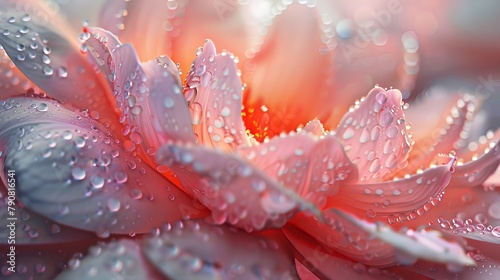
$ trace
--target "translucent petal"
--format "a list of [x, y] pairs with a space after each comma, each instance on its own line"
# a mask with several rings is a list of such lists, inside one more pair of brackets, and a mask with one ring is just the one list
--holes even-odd
[[224, 51], [220, 54], [216, 54], [215, 46], [211, 41], [207, 41], [202, 50], [194, 61], [190, 70], [186, 78], [186, 87], [184, 91], [185, 96], [189, 103], [193, 125], [193, 129], [197, 137], [198, 143], [228, 151], [232, 150], [238, 146], [248, 146], [249, 142], [241, 116], [242, 98], [242, 84], [237, 72], [236, 66], [233, 55]]
[[411, 141], [408, 135], [402, 105], [401, 107], [402, 97], [400, 90], [392, 90], [386, 91], [379, 87], [374, 87], [369, 94], [345, 114], [336, 130], [336, 134], [345, 146], [347, 154], [358, 167], [360, 174], [360, 181], [366, 183], [380, 181], [390, 176], [399, 169], [404, 168], [407, 163], [407, 158], [411, 145]]

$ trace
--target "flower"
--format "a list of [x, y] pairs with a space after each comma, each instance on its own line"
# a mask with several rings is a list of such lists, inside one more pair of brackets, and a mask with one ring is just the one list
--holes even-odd
[[[2, 229], [2, 274], [9, 276], [53, 278], [59, 272], [58, 279], [103, 278], [161, 279], [166, 278], [261, 278], [406, 277], [472, 277], [487, 271], [470, 267], [499, 267], [490, 246], [499, 242], [500, 218], [497, 169], [500, 162], [499, 134], [490, 131], [476, 142], [468, 143], [474, 114], [481, 101], [470, 95], [445, 97], [442, 103], [450, 115], [429, 118], [443, 120], [434, 125], [422, 116], [423, 109], [442, 97], [430, 94], [407, 110], [402, 91], [375, 86], [333, 125], [336, 113], [326, 117], [326, 131], [320, 119], [312, 119], [305, 125], [290, 130], [291, 123], [266, 128], [278, 113], [257, 115], [251, 109], [258, 103], [263, 112], [276, 110], [275, 98], [294, 98], [310, 86], [304, 81], [317, 79], [313, 73], [271, 86], [277, 92], [263, 104], [244, 96], [242, 80], [236, 65], [238, 58], [226, 50], [218, 53], [211, 39], [198, 49], [182, 84], [171, 42], [158, 42], [141, 21], [129, 16], [134, 10], [155, 20], [158, 12], [136, 2], [113, 2], [102, 11], [104, 29], [85, 24], [76, 44], [65, 25], [41, 4], [2, 5], [0, 46], [4, 49], [2, 65], [3, 99], [0, 110], [0, 155], [3, 164], [2, 217], [18, 219]], [[249, 81], [247, 96], [260, 96], [255, 91], [266, 92], [265, 85], [279, 75], [274, 63], [263, 52], [248, 55], [255, 58], [253, 68], [242, 77]], [[185, 3], [169, 1], [166, 7], [173, 13], [165, 28], [175, 30], [177, 13], [182, 13]], [[259, 136], [248, 131], [245, 124], [268, 117], [267, 123], [253, 125]], [[132, 35], [145, 28], [145, 44], [140, 44]], [[314, 101], [304, 118], [326, 105]], [[323, 68], [318, 55], [306, 69]], [[403, 37], [415, 43], [416, 34], [406, 32]], [[291, 5], [290, 13], [302, 13], [301, 6]], [[173, 60], [160, 52], [171, 47]], [[287, 8], [286, 0], [273, 8]], [[437, 137], [427, 132], [437, 126]], [[293, 94], [280, 94], [288, 86]], [[403, 54], [414, 54], [410, 45]], [[295, 23], [286, 19], [275, 25]], [[285, 77], [295, 76], [286, 68]], [[287, 42], [284, 38], [271, 45]]]

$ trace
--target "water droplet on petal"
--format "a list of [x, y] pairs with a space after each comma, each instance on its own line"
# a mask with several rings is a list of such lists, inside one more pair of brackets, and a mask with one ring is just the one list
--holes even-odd
[[104, 184], [104, 180], [103, 177], [99, 176], [100, 175], [96, 175], [92, 177], [91, 182], [92, 186], [97, 189], [98, 189], [102, 188]]
[[371, 140], [373, 141], [377, 140], [380, 136], [381, 129], [380, 126], [377, 125], [373, 127], [371, 131]]
[[85, 178], [86, 174], [85, 170], [81, 168], [77, 167], [72, 169], [72, 177], [76, 180], [83, 180]]
[[175, 104], [173, 99], [169, 97], [168, 97], [164, 99], [164, 106], [167, 108], [172, 108]]
[[498, 226], [494, 227], [491, 231], [491, 234], [496, 237], [500, 237], [500, 226]]
[[135, 189], [131, 189], [129, 193], [131, 198], [137, 200], [142, 198], [143, 194], [141, 190], [139, 189], [133, 188]]
[[380, 170], [381, 164], [380, 165], [380, 160], [379, 158], [375, 158], [370, 164], [369, 167], [369, 171], [373, 173], [374, 173]]
[[68, 72], [66, 68], [64, 67], [60, 67], [57, 69], [58, 75], [61, 78], [66, 78], [68, 76]]
[[391, 112], [387, 110], [383, 109], [377, 115], [377, 121], [382, 127], [386, 127], [391, 124], [393, 120], [393, 116]]
[[119, 200], [115, 198], [109, 198], [107, 201], [107, 205], [108, 209], [112, 212], [116, 212], [120, 210], [121, 204]]
[[348, 127], [345, 131], [342, 137], [346, 140], [348, 140], [354, 136], [355, 132], [354, 128]]
[[398, 132], [398, 128], [396, 126], [392, 125], [387, 128], [385, 133], [388, 138], [393, 138], [397, 136]]
[[48, 105], [45, 103], [41, 103], [37, 106], [37, 110], [41, 112], [44, 112], [48, 110]]
[[370, 218], [372, 218], [376, 216], [376, 212], [372, 209], [369, 209], [366, 211], [366, 215]]
[[228, 117], [230, 115], [230, 111], [229, 107], [225, 106], [221, 109], [221, 112], [220, 112], [223, 117]]
[[118, 183], [124, 183], [126, 182], [128, 178], [127, 173], [126, 173], [122, 171], [118, 171], [117, 173], [116, 171], [115, 178]]

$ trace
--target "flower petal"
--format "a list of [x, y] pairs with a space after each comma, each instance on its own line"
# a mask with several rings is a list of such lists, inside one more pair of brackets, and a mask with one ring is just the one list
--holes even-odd
[[154, 0], [150, 1], [146, 4], [142, 2], [119, 0], [107, 1], [101, 12], [98, 25], [106, 29], [119, 36], [120, 40], [125, 43], [129, 43], [133, 44], [141, 60], [144, 61], [152, 60], [161, 55], [171, 55], [172, 49], [172, 45], [171, 38], [178, 35], [178, 25], [185, 12], [185, 6], [189, 3], [186, 1], [180, 1], [174, 2], [170, 1]]
[[183, 206], [192, 205], [192, 199], [150, 167], [144, 164], [140, 159], [127, 155], [114, 137], [102, 126], [93, 122], [85, 113], [74, 112], [63, 108], [55, 101], [33, 97], [10, 99], [0, 111], [2, 122], [0, 128], [1, 147], [4, 170], [16, 170], [17, 197], [22, 204], [35, 212], [65, 225], [96, 232], [100, 237], [105, 237], [111, 233], [137, 233], [146, 232], [162, 223], [183, 218]]
[[249, 142], [241, 115], [242, 99], [242, 84], [237, 72], [236, 66], [233, 55], [224, 51], [220, 54], [216, 55], [215, 45], [208, 40], [194, 61], [186, 78], [186, 88], [184, 92], [186, 98], [189, 102], [193, 124], [193, 129], [197, 137], [199, 143], [229, 151], [233, 150], [237, 146], [248, 146]]
[[445, 165], [429, 169], [422, 173], [413, 175], [407, 178], [377, 183], [363, 184], [348, 184], [340, 188], [339, 193], [335, 196], [327, 203], [332, 206], [339, 205], [346, 205], [348, 209], [370, 218], [383, 217], [387, 217], [389, 224], [398, 221], [403, 221], [407, 219], [414, 219], [428, 211], [432, 205], [436, 205], [441, 199], [442, 194], [449, 183], [452, 175], [451, 169], [456, 160], [452, 159]]
[[[40, 18], [20, 12], [4, 13], [0, 18], [0, 29], [7, 30], [0, 38], [0, 44], [18, 68], [41, 89], [54, 98], [62, 102], [68, 103], [81, 109], [88, 109], [90, 113], [99, 115], [99, 121], [109, 125], [112, 130], [116, 128], [116, 116], [113, 110], [109, 110], [109, 104], [105, 92], [109, 91], [104, 82], [95, 72], [91, 64], [87, 62], [76, 45], [76, 39], [74, 43], [66, 38], [61, 28], [54, 26]], [[70, 89], [77, 89], [77, 92], [70, 92]]]
[[82, 259], [78, 258], [74, 258], [69, 261], [68, 269], [58, 275], [57, 280], [72, 279], [147, 279], [162, 279], [161, 276], [144, 257], [139, 242], [125, 239], [117, 240], [104, 245], [96, 245], [90, 248], [87, 256]]
[[295, 268], [288, 248], [280, 246], [276, 241], [244, 232], [226, 225], [214, 225], [204, 222], [190, 221], [176, 223], [172, 226], [168, 225], [157, 235], [145, 239], [143, 249], [144, 253], [157, 269], [170, 279], [274, 279], [279, 279], [283, 277], [287, 279], [294, 279], [296, 274]]
[[[0, 245], [0, 273], [2, 279], [13, 280], [38, 279], [44, 280], [53, 279], [68, 265], [68, 260], [73, 256], [80, 256], [82, 251], [89, 247], [96, 240], [81, 240], [76, 242], [60, 243], [57, 245], [52, 244], [34, 245], [15, 245], [15, 255], [14, 266], [8, 262], [10, 259], [10, 245]], [[8, 269], [12, 267], [15, 271], [14, 273]]]
[[[415, 144], [424, 143], [432, 145], [435, 140], [435, 135], [438, 134], [440, 129], [446, 125], [446, 118], [451, 112], [451, 108], [457, 106], [459, 101], [462, 97], [454, 91], [449, 91], [440, 86], [436, 86], [429, 89], [418, 95], [405, 112], [406, 121], [412, 126], [412, 134]], [[421, 112], [426, 112], [425, 114]]]
[[450, 264], [469, 265], [473, 265], [476, 263], [470, 257], [466, 255], [461, 247], [457, 243], [451, 242], [441, 238], [439, 232], [423, 230], [414, 231], [410, 229], [403, 233], [394, 232], [390, 227], [382, 224], [372, 224], [349, 215], [337, 210], [332, 211], [339, 216], [383, 241], [393, 246], [398, 250], [413, 257], [420, 258], [437, 262], [441, 262]]
[[443, 239], [437, 231], [404, 229], [400, 232], [393, 231], [389, 226], [379, 223], [375, 224], [364, 221], [336, 209], [329, 209], [324, 212], [328, 222], [324, 224], [309, 220], [309, 222], [299, 215], [293, 220], [293, 224], [312, 236], [322, 243], [349, 257], [369, 265], [382, 266], [388, 266], [397, 263], [412, 264], [419, 258], [435, 262], [450, 263], [462, 265], [471, 265], [475, 262], [468, 257], [457, 243]]
[[[260, 29], [260, 36], [249, 50], [249, 54], [251, 58], [244, 74], [244, 80], [248, 82], [248, 92], [245, 96], [245, 123], [247, 127], [260, 140], [278, 135], [282, 132], [292, 131], [301, 124], [305, 124], [313, 118], [322, 116], [331, 110], [332, 106], [325, 106], [331, 98], [333, 63], [332, 52], [320, 53], [325, 47], [321, 39], [324, 34], [322, 30], [320, 10], [296, 3], [284, 4], [278, 2], [269, 5], [268, 17]], [[291, 61], [299, 67], [286, 67]], [[315, 98], [305, 98], [305, 94], [314, 94]], [[324, 10], [321, 13], [327, 13], [326, 18], [332, 15]], [[262, 105], [269, 109], [261, 111]]]
[[259, 167], [280, 183], [314, 204], [320, 208], [324, 206], [326, 202], [326, 198], [337, 193], [341, 184], [346, 184], [350, 182], [356, 182], [358, 178], [358, 171], [348, 158], [340, 141], [334, 135], [328, 135], [318, 140], [306, 134], [306, 130], [301, 132], [275, 137], [268, 141], [257, 146], [250, 147], [243, 149], [238, 149], [238, 153], [245, 155], [254, 165]]
[[[55, 223], [29, 210], [21, 208], [18, 206], [8, 206], [4, 200], [0, 201], [0, 216], [8, 225], [11, 221], [15, 223], [15, 241], [17, 245], [48, 244], [62, 243], [86, 240], [94, 240], [96, 235]], [[8, 238], [11, 232], [11, 228], [4, 226], [0, 228], [0, 245], [7, 245], [9, 239]], [[9, 213], [14, 213], [15, 217], [14, 217]], [[10, 218], [16, 218], [16, 220], [8, 219]]]
[[168, 144], [161, 147], [157, 154], [158, 161], [170, 167], [176, 174], [183, 187], [196, 197], [212, 211], [212, 218], [215, 223], [221, 224], [225, 222], [241, 227], [248, 231], [259, 230], [266, 227], [280, 227], [299, 210], [308, 210], [314, 213], [320, 212], [313, 205], [303, 200], [291, 190], [284, 187], [247, 162], [236, 156], [201, 146], [188, 146]]
[[114, 73], [111, 72], [110, 65], [112, 58], [112, 51], [123, 44], [118, 39], [112, 32], [99, 28], [89, 26], [85, 26], [80, 35], [83, 40], [81, 47], [82, 51], [87, 52], [88, 61], [93, 64], [95, 69], [100, 69], [101, 74], [111, 89], [113, 88], [113, 82], [116, 78]]
[[405, 267], [405, 269], [419, 274], [424, 276], [428, 279], [450, 279], [473, 280], [496, 280], [500, 271], [500, 262], [490, 258], [486, 258], [482, 260], [476, 260], [476, 266], [468, 266], [461, 268], [449, 265], [449, 266], [421, 261], [414, 265], [413, 266]]
[[381, 181], [392, 174], [399, 169], [404, 168], [407, 163], [407, 157], [411, 144], [405, 124], [404, 114], [401, 106], [402, 96], [400, 91], [396, 90], [392, 90], [386, 91], [379, 87], [374, 87], [369, 94], [344, 116], [336, 130], [336, 134], [345, 146], [347, 154], [358, 167], [361, 182], [366, 183], [377, 181]]
[[[440, 128], [438, 135], [429, 135], [421, 141], [416, 140], [408, 161], [408, 168], [415, 171], [421, 168], [427, 168], [430, 164], [435, 162], [440, 154], [447, 154], [452, 151], [456, 151], [465, 146], [468, 135], [477, 104], [477, 99], [467, 95], [462, 98], [458, 99], [456, 104], [452, 107], [449, 114], [444, 118], [445, 122]], [[427, 129], [430, 131], [434, 130], [428, 125], [426, 125]]]
[[289, 240], [300, 254], [295, 261], [297, 267], [297, 271], [301, 279], [318, 279], [317, 277], [324, 279], [334, 279], [338, 277], [342, 279], [385, 279], [389, 278], [387, 272], [376, 267], [368, 267], [361, 263], [349, 259], [332, 250], [328, 250], [316, 242], [312, 237], [292, 226], [286, 226], [282, 229]]
[[174, 63], [167, 57], [159, 57], [151, 61], [141, 64], [133, 47], [129, 44], [122, 45], [110, 32], [97, 28], [86, 28], [93, 37], [85, 42], [91, 48], [97, 62], [103, 69], [103, 73], [107, 76], [112, 88], [117, 108], [121, 111], [120, 121], [123, 125], [122, 134], [130, 138], [126, 143], [132, 152], [136, 144], [142, 148], [141, 153], [149, 156], [154, 160], [152, 156], [160, 145], [170, 141], [194, 142], [195, 140], [191, 125], [187, 104], [182, 94], [178, 70]]
[[[450, 185], [443, 197], [443, 200], [435, 208], [418, 219], [405, 221], [402, 225], [412, 227], [427, 224], [444, 232], [464, 237], [468, 239], [477, 240], [484, 242], [498, 244], [500, 241], [500, 195], [498, 191], [485, 189], [478, 187], [472, 188], [465, 186]], [[472, 246], [476, 247], [477, 244]]]
[[326, 219], [326, 223], [321, 223], [299, 213], [290, 223], [303, 231], [307, 234], [315, 239], [328, 249], [333, 250], [351, 259], [369, 266], [384, 267], [393, 265], [398, 263], [393, 247], [377, 239], [373, 239], [370, 234], [366, 233], [360, 228], [356, 226], [330, 211], [325, 211]]
[[491, 149], [485, 151], [485, 153], [479, 158], [468, 163], [461, 165], [456, 166], [450, 184], [460, 186], [477, 186], [481, 184], [487, 180], [489, 176], [493, 174], [497, 169], [500, 164], [500, 140], [495, 145], [491, 145]]
[[[122, 119], [125, 119], [124, 126], [129, 125], [132, 132], [134, 126], [138, 126], [140, 132], [144, 134], [144, 141], [150, 140], [154, 143], [148, 143], [152, 148], [156, 148], [165, 142], [165, 138], [175, 141], [181, 141], [194, 142], [186, 101], [182, 95], [177, 71], [171, 71], [176, 67], [168, 57], [160, 57], [141, 66], [131, 44], [126, 44], [114, 50], [112, 55], [115, 64], [111, 68], [111, 72], [116, 74], [113, 91], [117, 94], [117, 102], [122, 113]], [[155, 118], [152, 122], [151, 117]]]
[[303, 130], [317, 136], [324, 136], [326, 133], [322, 124], [318, 119], [314, 119], [306, 124], [302, 130]]
[[0, 89], [2, 98], [6, 98], [15, 96], [26, 92], [31, 89], [38, 92], [40, 91], [23, 73], [19, 71], [3, 49], [0, 49]]

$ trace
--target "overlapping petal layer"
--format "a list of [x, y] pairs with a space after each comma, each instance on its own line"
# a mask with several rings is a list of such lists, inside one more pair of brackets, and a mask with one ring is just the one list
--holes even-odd
[[4, 105], [0, 111], [2, 119], [0, 130], [1, 147], [4, 169], [16, 170], [17, 180], [17, 199], [27, 207], [37, 213], [63, 224], [95, 232], [102, 237], [106, 237], [111, 233], [137, 233], [146, 232], [162, 223], [183, 219], [181, 205], [192, 205], [192, 199], [150, 167], [127, 154], [108, 130], [88, 117], [86, 113], [68, 110], [55, 101], [34, 96], [2, 101]]
[[214, 45], [211, 41], [207, 41], [202, 49], [200, 49], [196, 57], [186, 78], [186, 88], [184, 94], [189, 103], [193, 125], [193, 129], [199, 143], [227, 151], [231, 151], [238, 146], [248, 146], [250, 143], [241, 117], [242, 97], [242, 84], [237, 72], [236, 66], [233, 55], [224, 51], [220, 54], [216, 54], [216, 50]]
[[175, 171], [180, 182], [193, 196], [197, 198], [212, 211], [212, 218], [215, 223], [221, 224], [225, 222], [241, 227], [248, 231], [258, 230], [268, 227], [281, 227], [296, 213], [300, 210], [307, 210], [315, 214], [319, 214], [316, 207], [302, 199], [294, 192], [286, 188], [251, 164], [237, 156], [201, 146], [179, 145], [172, 144], [163, 146], [157, 153], [157, 158], [159, 162], [168, 166]]
[[96, 63], [101, 69], [111, 87], [116, 106], [121, 113], [119, 120], [122, 125], [121, 133], [130, 139], [124, 142], [124, 147], [127, 152], [133, 152], [136, 147], [141, 147], [140, 152], [148, 157], [152, 156], [160, 145], [170, 141], [195, 142], [186, 102], [182, 94], [178, 70], [174, 63], [167, 57], [163, 56], [141, 64], [132, 45], [128, 44], [123, 45], [110, 33], [100, 28], [85, 28], [88, 39], [85, 44], [90, 48]]
[[296, 226], [313, 237], [325, 246], [335, 250], [350, 258], [354, 259], [365, 264], [384, 267], [391, 266], [397, 263], [412, 264], [419, 258], [430, 260], [435, 262], [452, 263], [464, 265], [473, 265], [474, 261], [466, 255], [459, 244], [442, 238], [437, 231], [419, 230], [405, 230], [401, 232], [395, 232], [388, 226], [380, 223], [374, 224], [364, 221], [336, 209], [329, 209], [324, 212], [328, 222], [325, 224], [316, 222], [312, 219], [307, 219], [300, 214], [291, 222]]
[[304, 130], [300, 132], [273, 138], [266, 142], [256, 146], [238, 149], [238, 153], [244, 156], [256, 166], [262, 169], [270, 176], [287, 188], [292, 190], [304, 198], [314, 203], [320, 208], [324, 206], [328, 197], [337, 193], [341, 185], [358, 181], [358, 170], [348, 158], [340, 141], [334, 135], [326, 135], [321, 140]]
[[255, 278], [274, 279], [282, 277], [289, 279], [297, 279], [295, 267], [288, 249], [281, 247], [280, 243], [270, 238], [249, 234], [228, 226], [218, 226], [199, 221], [188, 221], [166, 225], [141, 241], [124, 239], [107, 244], [91, 247], [87, 256], [81, 260], [75, 259], [78, 264], [61, 274], [57, 279], [70, 279], [90, 277], [102, 279], [113, 279], [118, 277], [140, 279], [162, 279], [166, 277], [170, 279], [227, 279], [234, 278], [251, 279]]
[[414, 219], [430, 210], [431, 206], [438, 204], [441, 199], [442, 195], [449, 183], [452, 176], [451, 169], [456, 160], [451, 158], [446, 165], [441, 166], [429, 169], [420, 174], [416, 174], [407, 178], [377, 183], [361, 184], [348, 184], [341, 187], [337, 196], [332, 197], [328, 203], [330, 206], [341, 205], [345, 205], [349, 210], [368, 217], [373, 218], [387, 217], [389, 222], [392, 223], [398, 220]]
[[[92, 66], [85, 58], [75, 41], [66, 37], [64, 32], [60, 32], [59, 27], [39, 17], [21, 12], [14, 11], [2, 15], [0, 19], [0, 29], [5, 30], [0, 39], [0, 43], [5, 51], [16, 65], [18, 69], [42, 90], [52, 97], [58, 100], [88, 111], [90, 113], [99, 113], [101, 123], [105, 123], [112, 129], [116, 129], [116, 115], [114, 111], [109, 109], [109, 104], [104, 93], [109, 91], [104, 82], [95, 71]], [[78, 95], [69, 90], [78, 87]]]

